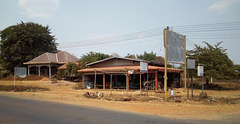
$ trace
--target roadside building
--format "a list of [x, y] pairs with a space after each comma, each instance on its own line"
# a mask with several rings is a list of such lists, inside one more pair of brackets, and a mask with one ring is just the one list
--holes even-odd
[[49, 53], [47, 52], [35, 58], [30, 61], [29, 61], [22, 64], [27, 65], [28, 69], [28, 75], [48, 76], [51, 78], [51, 77], [57, 73], [58, 68], [64, 65], [65, 65], [70, 62], [77, 62], [78, 60], [78, 58], [72, 55], [65, 51], [61, 51], [57, 53]]
[[[158, 89], [163, 87], [164, 79], [164, 65], [158, 63], [150, 62], [144, 60], [125, 58], [116, 57], [113, 57], [109, 58], [98, 61], [88, 64], [87, 63], [87, 68], [79, 70], [77, 71], [81, 73], [82, 73], [82, 81], [84, 84], [84, 86], [90, 88], [107, 89], [111, 88], [116, 89], [146, 89], [146, 84], [148, 84], [148, 89], [153, 90], [158, 90]], [[179, 69], [168, 68], [168, 85], [171, 86], [171, 84], [178, 86], [180, 85], [180, 73], [183, 71]], [[141, 62], [148, 63], [148, 73], [144, 73], [140, 72], [140, 64]], [[149, 83], [146, 83], [148, 79]]]

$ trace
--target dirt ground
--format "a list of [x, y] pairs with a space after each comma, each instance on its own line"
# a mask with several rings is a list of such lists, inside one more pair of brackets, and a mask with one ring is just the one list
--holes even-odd
[[[147, 96], [145, 91], [141, 92], [133, 90], [126, 92], [126, 90], [99, 90], [101, 89], [95, 90], [91, 89], [75, 90], [74, 88], [78, 84], [65, 81], [61, 81], [53, 84], [49, 81], [17, 81], [15, 85], [38, 87], [47, 88], [51, 91], [45, 91], [31, 92], [31, 90], [27, 90], [23, 92], [5, 91], [0, 91], [0, 95], [1, 94], [29, 99], [35, 99], [48, 101], [59, 102], [68, 104], [81, 105], [113, 110], [120, 111], [143, 113], [152, 114], [173, 118], [196, 119], [218, 120], [225, 119], [238, 118], [240, 115], [240, 90], [205, 90], [208, 96], [208, 99], [199, 99], [200, 89], [194, 89], [194, 97], [192, 101], [191, 98], [188, 101], [183, 88], [175, 88], [174, 91], [175, 92], [174, 97], [170, 97], [170, 91], [168, 94], [169, 99], [166, 101], [164, 98], [164, 93], [161, 92], [149, 91]], [[102, 98], [98, 98], [94, 99], [90, 98], [86, 98], [83, 94], [87, 92], [92, 93], [100, 92], [104, 94]], [[0, 81], [0, 85], [13, 85], [13, 81]], [[125, 98], [130, 98], [130, 102], [129, 100], [124, 101]], [[190, 95], [191, 97], [191, 89], [190, 91]]]

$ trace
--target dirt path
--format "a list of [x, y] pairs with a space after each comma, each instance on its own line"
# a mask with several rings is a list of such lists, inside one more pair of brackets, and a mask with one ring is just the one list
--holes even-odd
[[[93, 90], [73, 90], [73, 87], [77, 84], [71, 83], [66, 83], [51, 84], [48, 82], [28, 82], [28, 85], [44, 87], [51, 89], [49, 91], [33, 92], [0, 92], [2, 94], [30, 99], [34, 99], [65, 103], [69, 104], [82, 105], [101, 108], [114, 110], [119, 111], [135, 112], [146, 113], [173, 118], [201, 119], [214, 120], [220, 120], [222, 119], [227, 120], [236, 117], [235, 119], [239, 117], [240, 113], [240, 106], [239, 101], [234, 104], [204, 104], [200, 102], [196, 101], [190, 101], [184, 100], [180, 103], [170, 102], [163, 99], [164, 94], [157, 94], [154, 92], [148, 92], [151, 97], [158, 95], [163, 98], [159, 100], [149, 101], [126, 101], [128, 102], [120, 101], [110, 101], [103, 99], [89, 99], [84, 97], [83, 94], [86, 92], [93, 92]], [[237, 97], [240, 95], [240, 91], [205, 91], [212, 96], [217, 97]], [[127, 92], [120, 90], [116, 90], [111, 93], [116, 94], [124, 94]], [[176, 89], [176, 94], [183, 95], [182, 89]], [[106, 96], [110, 94], [109, 90], [105, 91], [99, 90], [101, 92]], [[129, 92], [127, 93], [132, 95], [140, 93], [136, 92]], [[195, 94], [198, 94], [202, 91], [198, 90], [194, 90]], [[0, 82], [0, 84], [10, 84], [5, 82], [4, 83]]]

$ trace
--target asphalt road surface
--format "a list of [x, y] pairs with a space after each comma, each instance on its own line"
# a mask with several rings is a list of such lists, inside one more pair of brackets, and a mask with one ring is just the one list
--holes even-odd
[[24, 99], [6, 96], [0, 95], [0, 124], [175, 124], [204, 123], [212, 123], [212, 121], [200, 120], [192, 120], [174, 119], [162, 117], [157, 116], [148, 114], [140, 114], [123, 112], [113, 111], [101, 109], [82, 106], [69, 105], [51, 102]]

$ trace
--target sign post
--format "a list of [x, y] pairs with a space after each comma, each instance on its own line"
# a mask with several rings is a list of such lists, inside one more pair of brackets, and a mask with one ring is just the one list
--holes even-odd
[[[187, 69], [189, 69], [189, 71], [195, 69], [195, 59], [187, 59]], [[193, 98], [193, 76], [191, 72], [191, 82], [192, 96], [192, 100]], [[189, 78], [189, 77], [188, 76], [188, 78]]]
[[164, 31], [164, 38], [165, 56], [165, 69], [164, 82], [165, 98], [167, 101], [167, 63], [175, 63], [184, 64], [184, 68], [185, 84], [185, 94], [186, 92], [186, 62], [186, 36], [179, 34], [173, 31], [169, 30], [169, 28], [165, 28]]
[[198, 76], [201, 76], [202, 78], [202, 92], [204, 92], [204, 66], [198, 66]]
[[21, 78], [25, 78], [27, 75], [27, 71], [26, 67], [14, 67], [14, 88], [16, 84], [15, 82], [15, 78], [20, 77]]
[[148, 94], [148, 63], [144, 62], [140, 62], [140, 93], [141, 91], [141, 84], [142, 86], [141, 81], [141, 73], [147, 73], [147, 96]]

